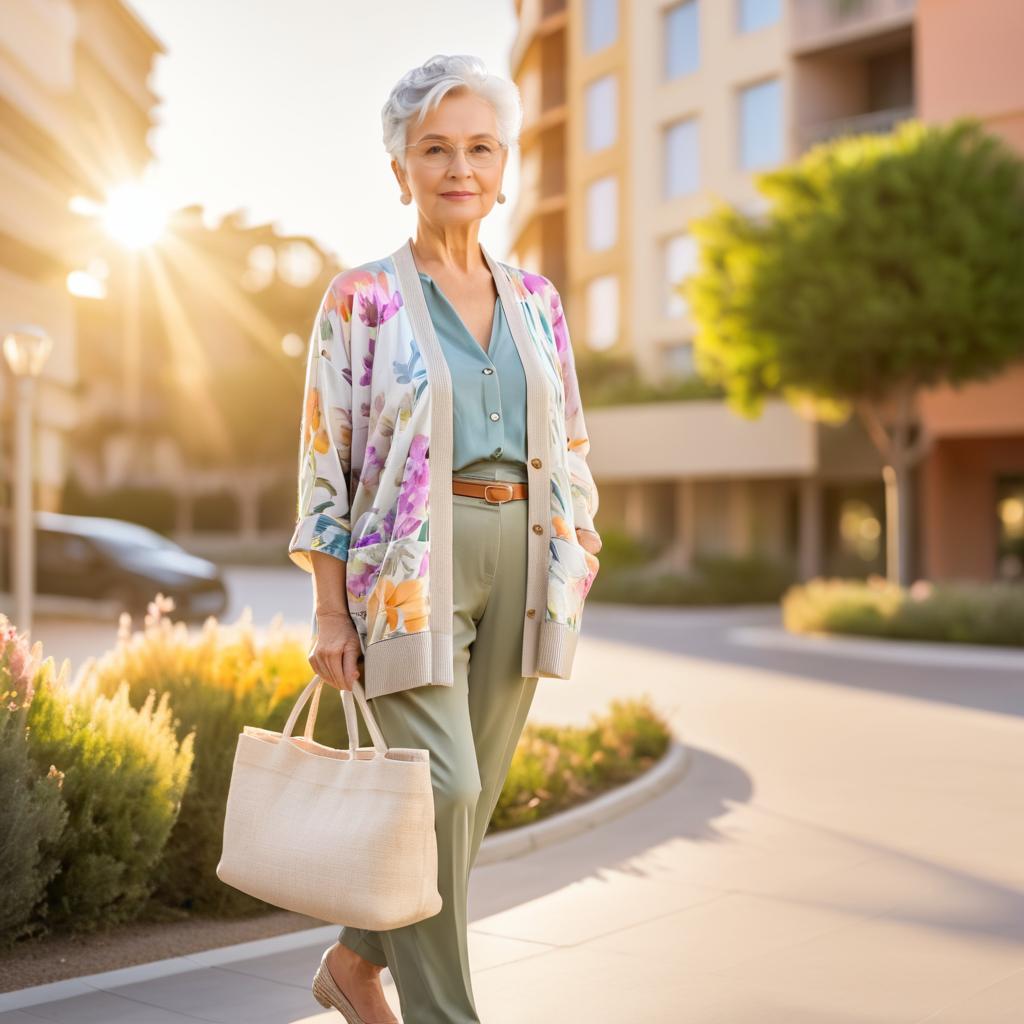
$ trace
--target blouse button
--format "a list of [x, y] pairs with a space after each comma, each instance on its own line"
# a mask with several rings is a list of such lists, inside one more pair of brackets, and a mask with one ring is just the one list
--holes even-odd
[[542, 464], [540, 458], [532, 458], [531, 461], [531, 465], [535, 468], [540, 468]]
[[485, 368], [481, 371], [485, 374], [491, 374], [494, 372], [492, 368], [488, 367], [489, 368]]
[[531, 608], [526, 611], [527, 616], [533, 618], [535, 615], [535, 609]]
[[500, 419], [500, 414], [496, 412], [492, 412], [490, 415], [490, 419], [493, 421], [498, 421], [496, 420]]
[[539, 534], [543, 532], [543, 527], [539, 524], [534, 524], [532, 528], [533, 532]]

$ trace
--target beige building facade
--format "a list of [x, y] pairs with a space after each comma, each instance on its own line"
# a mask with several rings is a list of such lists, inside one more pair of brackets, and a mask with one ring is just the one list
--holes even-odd
[[[147, 83], [154, 58], [164, 49], [127, 7], [116, 0], [26, 0], [6, 6], [0, 26], [0, 291], [0, 332], [25, 323], [41, 327], [52, 337], [53, 347], [35, 392], [34, 476], [37, 508], [58, 509], [69, 466], [69, 438], [82, 419], [82, 359], [79, 316], [69, 276], [88, 268], [100, 245], [94, 228], [69, 206], [76, 196], [102, 202], [106, 188], [139, 174], [152, 157], [147, 139], [157, 98]], [[13, 381], [4, 360], [0, 365], [0, 485], [9, 483]]]
[[[696, 248], [686, 226], [718, 197], [755, 213], [759, 206], [755, 174], [798, 158], [811, 144], [843, 134], [886, 130], [919, 113], [916, 42], [921, 12], [913, 0], [520, 0], [520, 27], [510, 63], [527, 108], [521, 145], [523, 186], [513, 221], [513, 250], [518, 263], [542, 269], [561, 289], [580, 362], [596, 351], [628, 356], [650, 382], [692, 374], [694, 326], [675, 287], [695, 266]], [[746, 421], [715, 400], [591, 408], [588, 413], [594, 469], [602, 489], [602, 524], [662, 543], [672, 563], [683, 568], [700, 554], [766, 555], [789, 563], [801, 579], [822, 573], [859, 575], [884, 571], [882, 461], [857, 421], [834, 428], [807, 421], [782, 402], [769, 402], [761, 419]], [[921, 576], [942, 567], [923, 545], [911, 555], [912, 570]], [[630, 438], [640, 433], [666, 438], [662, 449], [641, 458]], [[975, 565], [974, 575], [992, 575]]]

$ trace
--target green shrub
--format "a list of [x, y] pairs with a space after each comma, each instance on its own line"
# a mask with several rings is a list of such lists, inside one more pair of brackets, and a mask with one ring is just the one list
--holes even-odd
[[601, 567], [589, 594], [591, 600], [650, 605], [721, 605], [776, 602], [796, 578], [794, 569], [789, 565], [760, 556], [738, 557], [706, 554], [695, 556], [690, 570], [672, 571], [649, 565], [635, 565], [607, 570], [601, 550]]
[[[0, 947], [9, 948], [16, 941], [41, 932], [47, 886], [59, 868], [58, 858], [52, 853], [69, 817], [60, 790], [63, 774], [53, 766], [46, 774], [39, 774], [29, 755], [27, 716], [35, 691], [55, 674], [52, 657], [43, 661], [39, 641], [30, 649], [26, 639], [0, 613], [0, 894]], [[67, 672], [67, 662], [62, 666], [61, 681]]]
[[179, 811], [192, 760], [192, 738], [187, 736], [180, 744], [175, 737], [167, 695], [148, 694], [138, 712], [130, 706], [127, 685], [121, 685], [109, 699], [88, 686], [71, 689], [48, 680], [36, 692], [29, 708], [29, 755], [40, 774], [54, 764], [63, 774], [62, 796], [69, 818], [53, 850], [61, 867], [47, 886], [47, 925], [73, 931], [91, 931], [102, 925], [132, 920], [141, 913], [154, 887], [153, 873]]
[[646, 697], [612, 701], [609, 711], [603, 715], [592, 715], [589, 727], [555, 726], [527, 723], [513, 758], [489, 828], [493, 832], [529, 823], [591, 798], [642, 773], [666, 752], [671, 738], [669, 726]]
[[602, 577], [613, 574], [621, 570], [649, 563], [658, 554], [658, 544], [648, 539], [635, 539], [624, 531], [611, 527], [600, 530], [602, 547], [598, 557], [600, 561], [600, 569], [593, 586], [597, 586]]
[[656, 382], [647, 381], [638, 370], [632, 358], [601, 352], [590, 352], [586, 361], [579, 366], [580, 390], [586, 407], [662, 402], [722, 399], [726, 394], [721, 386], [707, 381], [695, 373], [685, 374], [674, 374]]
[[[308, 660], [308, 631], [284, 630], [278, 616], [262, 641], [257, 640], [248, 609], [233, 627], [208, 617], [201, 630], [190, 632], [185, 622], [174, 622], [164, 614], [173, 608], [173, 600], [160, 596], [151, 605], [141, 630], [132, 631], [129, 618], [123, 617], [117, 645], [100, 657], [88, 660], [80, 673], [98, 692], [111, 693], [125, 680], [132, 703], [139, 705], [151, 688], [169, 697], [176, 718], [178, 736], [195, 733], [195, 757], [180, 813], [158, 868], [154, 901], [173, 911], [193, 911], [214, 915], [250, 914], [268, 905], [219, 881], [215, 869], [221, 853], [226, 802], [238, 737], [246, 724], [281, 730], [298, 694], [313, 676]], [[348, 744], [340, 695], [325, 685], [318, 717], [317, 735], [331, 746], [342, 747]], [[371, 745], [363, 718], [359, 716], [361, 745]]]
[[824, 632], [934, 641], [1020, 646], [1024, 644], [1024, 586], [1012, 583], [933, 583], [923, 580], [903, 589], [876, 574], [864, 581], [829, 578], [818, 578], [789, 588], [782, 601], [783, 623], [792, 633]]
[[175, 529], [176, 494], [168, 488], [125, 486], [109, 489], [93, 495], [72, 472], [62, 493], [61, 511], [68, 514], [110, 517], [134, 522], [168, 535]]
[[[236, 625], [224, 626], [211, 617], [197, 633], [165, 616], [174, 603], [160, 597], [152, 604], [142, 630], [133, 632], [124, 616], [116, 648], [83, 666], [82, 678], [101, 693], [124, 683], [135, 700], [152, 689], [170, 696], [179, 734], [194, 729], [196, 754], [180, 814], [157, 870], [158, 884], [152, 898], [173, 915], [189, 911], [218, 916], [265, 911], [268, 905], [218, 881], [215, 870], [222, 848], [224, 814], [237, 738], [245, 724], [281, 730], [297, 696], [310, 678], [308, 632], [282, 629], [279, 616], [261, 640], [255, 637], [248, 608]], [[646, 769], [668, 744], [668, 729], [644, 701], [615, 701], [609, 714], [586, 730], [527, 726], [492, 827], [497, 828], [529, 821], [593, 795]], [[317, 737], [331, 746], [346, 747], [348, 742], [340, 696], [326, 686], [318, 719]], [[372, 745], [361, 714], [359, 745]]]

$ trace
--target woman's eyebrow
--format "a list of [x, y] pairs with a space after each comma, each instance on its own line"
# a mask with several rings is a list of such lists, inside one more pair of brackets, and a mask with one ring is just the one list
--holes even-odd
[[[430, 133], [421, 137], [420, 141], [427, 139], [438, 139], [446, 141], [451, 141], [450, 137], [440, 134], [434, 133]], [[469, 138], [494, 137], [491, 133], [483, 132], [469, 136]]]

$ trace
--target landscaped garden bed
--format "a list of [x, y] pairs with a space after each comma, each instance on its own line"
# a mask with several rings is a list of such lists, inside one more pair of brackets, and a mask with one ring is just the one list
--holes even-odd
[[[72, 680], [68, 663], [58, 666], [0, 616], [0, 848], [4, 897], [0, 922], [0, 991], [323, 924], [273, 907], [220, 882], [215, 871], [221, 851], [225, 805], [238, 734], [246, 724], [280, 731], [310, 675], [307, 631], [275, 623], [259, 638], [247, 614], [230, 626], [209, 618], [198, 632], [168, 617], [173, 604], [159, 597], [137, 631], [125, 615], [114, 648], [84, 663]], [[489, 828], [492, 832], [518, 827], [586, 801], [645, 772], [665, 753], [671, 740], [668, 726], [646, 698], [613, 701], [608, 711], [581, 728], [527, 723]], [[349, 745], [341, 700], [324, 700], [317, 721], [318, 739], [340, 749]], [[359, 745], [372, 745], [361, 715]]]
[[815, 579], [789, 589], [782, 599], [783, 621], [786, 629], [798, 633], [830, 633], [898, 639], [958, 643], [1024, 646], [1024, 584], [1004, 582], [976, 583], [935, 583], [919, 581], [904, 589], [874, 574], [865, 581], [842, 579]]

